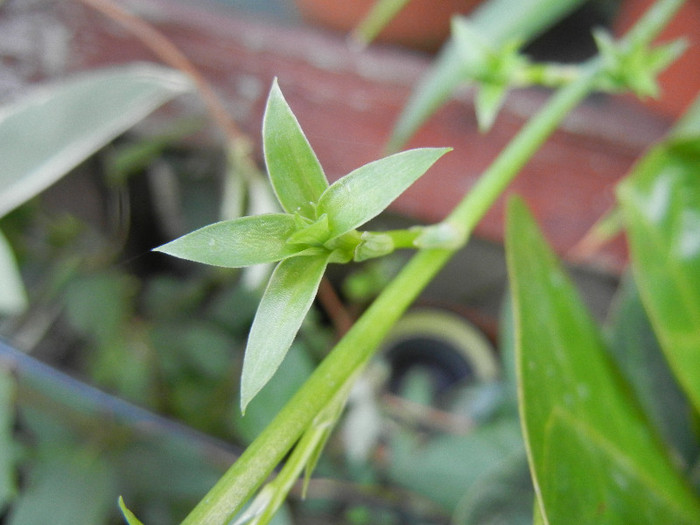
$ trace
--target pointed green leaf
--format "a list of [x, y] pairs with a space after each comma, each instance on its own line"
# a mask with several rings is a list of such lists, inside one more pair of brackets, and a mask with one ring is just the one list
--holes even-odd
[[666, 451], [652, 431], [606, 352], [599, 331], [521, 201], [512, 201], [508, 210], [507, 243], [509, 273], [512, 289], [517, 331], [517, 362], [519, 379], [521, 419], [543, 523], [569, 523], [573, 515], [577, 524], [648, 523], [692, 524], [700, 522], [700, 505], [686, 484], [672, 466]]
[[194, 231], [156, 249], [157, 251], [181, 258], [212, 265], [226, 267], [242, 267], [255, 264], [275, 262], [300, 253], [305, 247], [286, 243], [287, 239], [295, 232], [296, 226], [293, 216], [286, 214], [267, 214], [246, 217], [215, 223]]
[[127, 508], [122, 496], [119, 496], [118, 501], [119, 506], [122, 513], [125, 519], [129, 525], [143, 525], [141, 521]]
[[475, 101], [475, 107], [479, 128], [482, 133], [490, 130], [499, 112], [507, 94], [508, 88], [506, 84], [485, 83], [479, 87]]
[[58, 84], [43, 87], [17, 102], [0, 108], [0, 156], [2, 163], [0, 174], [0, 217], [46, 188], [81, 162], [171, 98], [188, 90], [191, 85], [180, 72], [152, 65], [139, 64], [88, 73]]
[[656, 148], [635, 168], [634, 173], [619, 186], [618, 194], [623, 210], [631, 248], [633, 268], [642, 298], [663, 349], [672, 369], [696, 408], [700, 411], [700, 180], [697, 175], [700, 162], [700, 140], [689, 139]]
[[379, 214], [421, 176], [443, 155], [451, 148], [420, 148], [395, 154], [362, 166], [334, 183], [321, 196], [318, 202], [318, 214], [327, 213], [332, 236], [336, 237], [356, 228]]
[[290, 213], [297, 212], [310, 219], [316, 219], [314, 205], [324, 190], [328, 187], [328, 183], [318, 160], [293, 113], [284, 98], [275, 79], [270, 92], [263, 121], [263, 141], [265, 161], [271, 182], [278, 199], [284, 210]]
[[299, 256], [282, 261], [273, 272], [258, 309], [251, 329], [245, 354], [241, 382], [241, 405], [242, 411], [274, 374], [284, 358], [313, 302], [328, 261], [328, 254], [314, 256]]
[[11, 248], [4, 235], [0, 231], [0, 291], [0, 315], [7, 314], [16, 314], [21, 312], [27, 307], [27, 299], [20, 273], [18, 268]]

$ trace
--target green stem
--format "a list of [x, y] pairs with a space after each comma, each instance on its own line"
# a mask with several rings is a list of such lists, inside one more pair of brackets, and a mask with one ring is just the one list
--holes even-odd
[[[456, 250], [434, 249], [418, 252], [407, 264], [345, 336], [282, 410], [182, 523], [189, 525], [219, 525], [228, 521], [243, 505], [266, 479], [300, 437], [316, 416], [335, 396], [351, 375], [357, 373], [373, 355], [386, 334], [419, 294], [444, 266]], [[481, 177], [477, 183], [450, 215], [448, 221], [463, 224], [469, 234], [514, 177], [562, 120], [594, 87], [603, 66], [598, 59], [587, 64], [581, 78], [556, 93], [544, 108], [530, 120]], [[627, 38], [637, 42], [651, 42], [678, 8], [682, 5], [683, 0], [660, 0], [635, 27]]]

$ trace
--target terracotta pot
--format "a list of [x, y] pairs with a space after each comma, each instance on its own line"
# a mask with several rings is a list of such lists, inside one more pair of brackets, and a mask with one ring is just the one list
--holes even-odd
[[[678, 117], [700, 93], [700, 0], [688, 0], [660, 36], [658, 42], [665, 42], [682, 37], [688, 42], [688, 47], [683, 55], [665, 71], [660, 75], [659, 80], [662, 91], [659, 99], [649, 100], [649, 105], [672, 117]], [[653, 4], [655, 0], [626, 0], [621, 6], [615, 28], [617, 34], [622, 34], [633, 25], [636, 20]]]
[[[438, 49], [450, 34], [450, 18], [456, 13], [467, 13], [482, 0], [411, 0], [380, 34], [376, 40], [380, 42], [393, 43], [423, 50], [434, 51]], [[297, 5], [301, 14], [308, 20], [332, 29], [347, 33], [353, 30], [373, 6], [375, 0], [297, 0]]]

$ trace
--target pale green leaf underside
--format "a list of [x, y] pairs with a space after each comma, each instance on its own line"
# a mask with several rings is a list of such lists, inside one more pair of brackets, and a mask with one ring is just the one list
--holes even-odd
[[218, 266], [234, 268], [247, 266], [255, 264], [275, 262], [297, 254], [304, 250], [304, 245], [287, 244], [287, 239], [295, 230], [295, 222], [293, 216], [286, 214], [265, 214], [218, 222], [196, 230], [156, 249], [161, 252], [188, 260]]
[[[606, 352], [599, 331], [522, 203], [514, 200], [509, 207], [507, 234], [508, 267], [513, 292], [517, 334], [517, 359], [521, 416], [533, 477], [544, 513], [543, 521], [550, 524], [567, 523], [566, 510], [577, 509], [576, 523], [617, 523], [614, 516], [645, 516], [649, 513], [669, 518], [650, 523], [685, 523], [700, 522], [700, 508], [685, 484], [674, 470], [665, 451], [654, 434]], [[570, 425], [564, 429], [562, 419], [576, 422], [574, 435]], [[616, 486], [623, 483], [637, 491], [625, 491]], [[566, 430], [568, 441], [561, 438]], [[596, 441], [596, 446], [582, 444]]]
[[268, 99], [263, 122], [263, 141], [265, 161], [270, 179], [278, 199], [284, 210], [290, 213], [298, 212], [305, 217], [312, 219], [316, 217], [313, 205], [328, 186], [323, 170], [299, 124], [283, 96], [276, 80], [272, 86]]
[[318, 214], [327, 214], [330, 230], [334, 236], [339, 236], [365, 223], [379, 214], [421, 176], [443, 155], [451, 148], [421, 148], [401, 152], [367, 164], [353, 171], [330, 186], [321, 196], [318, 203]]
[[0, 108], [0, 155], [2, 166], [0, 173], [0, 217], [40, 192], [99, 149], [142, 119], [158, 107], [175, 96], [188, 90], [190, 86], [185, 77], [178, 72], [153, 65], [138, 64], [88, 73], [58, 84], [40, 88], [18, 102]]
[[282, 362], [312, 304], [328, 261], [328, 254], [313, 256], [299, 256], [284, 260], [277, 266], [271, 277], [258, 308], [250, 333], [244, 359], [241, 381], [241, 407], [243, 411], [248, 404], [271, 378]]
[[9, 244], [1, 231], [0, 234], [0, 315], [9, 314], [9, 315], [21, 313], [26, 307], [27, 300], [25, 291], [19, 270], [16, 263], [14, 255]]
[[647, 156], [635, 169], [634, 173], [620, 185], [618, 193], [629, 235], [633, 266], [641, 295], [665, 354], [675, 374], [696, 408], [700, 411], [700, 180], [697, 175], [700, 162], [700, 140], [690, 140], [667, 147], [659, 147]]

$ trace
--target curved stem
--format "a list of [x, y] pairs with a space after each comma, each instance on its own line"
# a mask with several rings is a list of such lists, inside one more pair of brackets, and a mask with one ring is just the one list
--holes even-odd
[[[331, 401], [350, 376], [358, 372], [373, 355], [386, 334], [419, 294], [437, 274], [457, 250], [433, 249], [418, 252], [379, 296], [282, 410], [182, 523], [189, 525], [219, 525], [228, 521], [253, 494], [297, 441], [316, 415]], [[598, 60], [592, 60], [585, 66], [583, 75], [576, 81], [557, 92], [543, 109], [527, 123], [450, 215], [447, 220], [464, 225], [469, 235], [475, 226], [529, 159], [565, 117], [594, 87], [604, 65]], [[651, 42], [668, 20], [682, 4], [684, 0], [661, 0], [634, 28], [627, 38], [637, 41]]]

